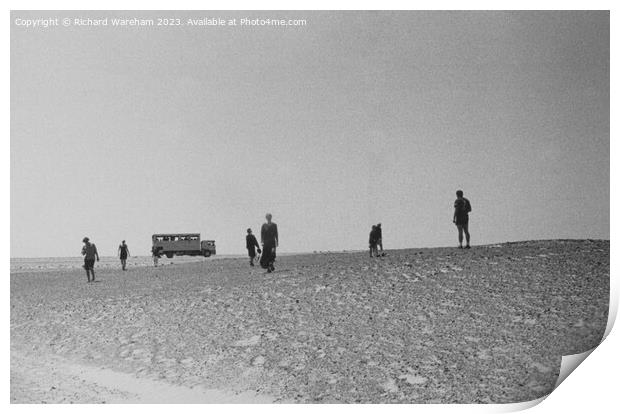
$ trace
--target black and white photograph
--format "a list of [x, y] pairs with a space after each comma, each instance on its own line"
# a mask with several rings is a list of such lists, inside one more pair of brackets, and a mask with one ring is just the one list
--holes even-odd
[[10, 10], [10, 404], [513, 404], [544, 400], [565, 379], [567, 355], [588, 355], [610, 332], [616, 312], [610, 308], [610, 10], [23, 10]]

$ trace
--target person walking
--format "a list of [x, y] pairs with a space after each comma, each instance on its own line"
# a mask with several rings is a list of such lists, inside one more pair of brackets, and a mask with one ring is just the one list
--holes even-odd
[[261, 230], [262, 255], [260, 261], [261, 268], [267, 269], [267, 272], [270, 273], [275, 270], [274, 264], [276, 256], [276, 249], [279, 243], [277, 224], [272, 221], [272, 215], [268, 212], [265, 217], [267, 222], [262, 225]]
[[[94, 282], [95, 280], [94, 266], [95, 258], [98, 262], [100, 260], [97, 249], [95, 244], [91, 243], [90, 242], [88, 237], [84, 237], [83, 240], [84, 245], [81, 252], [84, 257], [84, 268], [86, 271], [87, 278], [87, 282]], [[91, 278], [91, 273], [92, 275], [92, 281]]]
[[252, 233], [252, 229], [248, 228], [246, 238], [246, 247], [248, 251], [248, 254], [250, 258], [250, 266], [254, 266], [254, 261], [256, 257], [256, 252], [261, 253], [260, 246], [256, 238]]
[[120, 259], [122, 267], [122, 270], [125, 271], [126, 269], [126, 263], [128, 256], [130, 256], [127, 244], [126, 243], [124, 239], [120, 245], [119, 244], [118, 252]]
[[470, 234], [468, 228], [468, 222], [469, 220], [468, 215], [471, 210], [471, 205], [468, 199], [463, 196], [463, 191], [459, 189], [456, 193], [457, 198], [454, 203], [454, 208], [453, 223], [456, 224], [458, 231], [459, 248], [463, 248], [462, 241], [463, 243], [463, 233], [465, 233], [466, 244], [465, 248], [468, 249], [470, 248]]

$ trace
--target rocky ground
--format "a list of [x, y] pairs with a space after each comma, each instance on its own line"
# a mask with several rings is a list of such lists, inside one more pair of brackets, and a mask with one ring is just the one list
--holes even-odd
[[[226, 259], [128, 270], [100, 269], [97, 283], [87, 284], [82, 270], [11, 274], [11, 402], [130, 402], [138, 387], [151, 387], [156, 383], [188, 390], [218, 390], [275, 402], [330, 403], [505, 403], [531, 400], [549, 393], [556, 382], [562, 355], [582, 352], [598, 345], [606, 327], [609, 297], [609, 241], [570, 241], [559, 240], [510, 243], [463, 250], [451, 248], [394, 250], [385, 257], [370, 259], [366, 253], [317, 254], [279, 257], [275, 274], [249, 267], [245, 259]], [[96, 373], [85, 379], [77, 374], [96, 370], [141, 381], [132, 388], [98, 381]]]

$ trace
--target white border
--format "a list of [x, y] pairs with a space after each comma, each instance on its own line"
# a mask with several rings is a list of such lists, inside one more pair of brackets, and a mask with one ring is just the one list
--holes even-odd
[[[171, 2], [153, 1], [147, 3], [139, 1], [113, 1], [8, 1], [4, 22], [10, 22], [9, 10], [234, 10], [370, 10], [407, 9], [430, 10], [474, 10], [499, 9], [556, 10], [611, 10], [611, 67], [615, 68], [617, 38], [614, 24], [617, 20], [612, 1], [590, 1], [586, 2], [564, 1], [489, 1], [461, 2], [455, 1], [411, 2], [388, 0], [377, 2], [362, 1], [352, 2], [319, 0], [315, 1], [264, 1], [260, 2], [242, 1], [201, 1], [179, 0]], [[531, 412], [582, 412], [586, 410], [604, 410], [608, 407], [618, 407], [616, 383], [619, 364], [618, 350], [620, 346], [616, 329], [607, 338], [577, 370], [564, 381], [545, 401], [533, 408]], [[381, 405], [319, 406], [304, 405], [294, 406], [174, 406], [149, 406], [148, 411], [164, 412], [181, 409], [194, 412], [250, 410], [254, 412], [288, 411], [292, 408], [296, 411], [322, 410], [366, 412], [372, 410], [387, 410], [397, 412], [493, 412], [504, 411], [508, 406], [430, 406], [426, 405], [410, 406]], [[8, 283], [10, 245], [7, 237], [1, 237], [0, 242], [5, 255], [1, 260], [5, 270], [4, 305], [2, 309], [5, 330], [2, 343], [4, 403], [9, 405], [9, 335], [10, 313], [9, 307], [10, 293]], [[3, 67], [5, 81], [3, 111], [4, 138], [1, 143], [4, 194], [9, 194], [10, 176], [9, 109], [10, 72], [7, 58]], [[86, 407], [10, 405], [9, 409], [16, 412], [46, 410], [62, 412], [76, 410], [82, 411]], [[611, 282], [612, 296], [609, 313], [616, 316], [618, 303], [618, 287], [615, 272], [612, 272]], [[611, 137], [615, 131], [614, 124], [616, 85], [612, 77], [611, 86]], [[9, 56], [10, 23], [5, 25], [3, 33], [2, 52], [5, 57]], [[4, 229], [10, 229], [10, 203], [5, 201], [3, 205]], [[618, 169], [611, 162], [611, 189], [617, 188]], [[611, 214], [611, 235], [618, 235], [618, 220]], [[128, 411], [147, 407], [124, 406], [113, 406], [114, 410]], [[617, 153], [617, 145], [612, 138], [610, 147], [612, 161]], [[611, 206], [617, 206], [619, 201], [616, 192], [611, 192]], [[88, 410], [109, 410], [108, 406], [88, 406]], [[617, 259], [612, 249], [611, 261], [612, 269], [616, 269]]]

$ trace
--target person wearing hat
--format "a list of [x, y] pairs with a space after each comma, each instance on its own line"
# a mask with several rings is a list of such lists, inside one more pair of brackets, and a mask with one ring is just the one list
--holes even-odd
[[120, 245], [119, 244], [118, 252], [120, 259], [122, 267], [122, 270], [125, 271], [126, 269], [126, 263], [127, 259], [130, 255], [127, 244], [126, 243], [124, 239]]
[[250, 258], [250, 266], [254, 266], [254, 261], [256, 257], [256, 252], [261, 253], [260, 247], [256, 238], [252, 233], [252, 229], [248, 228], [246, 238], [246, 247], [248, 251], [248, 254]]
[[[95, 260], [100, 261], [97, 249], [94, 243], [90, 243], [90, 242], [88, 237], [84, 237], [83, 240], [84, 245], [82, 249], [82, 254], [84, 257], [84, 269], [86, 270], [87, 278], [87, 282], [95, 282], [94, 264]], [[92, 281], [90, 276], [92, 273]]]

